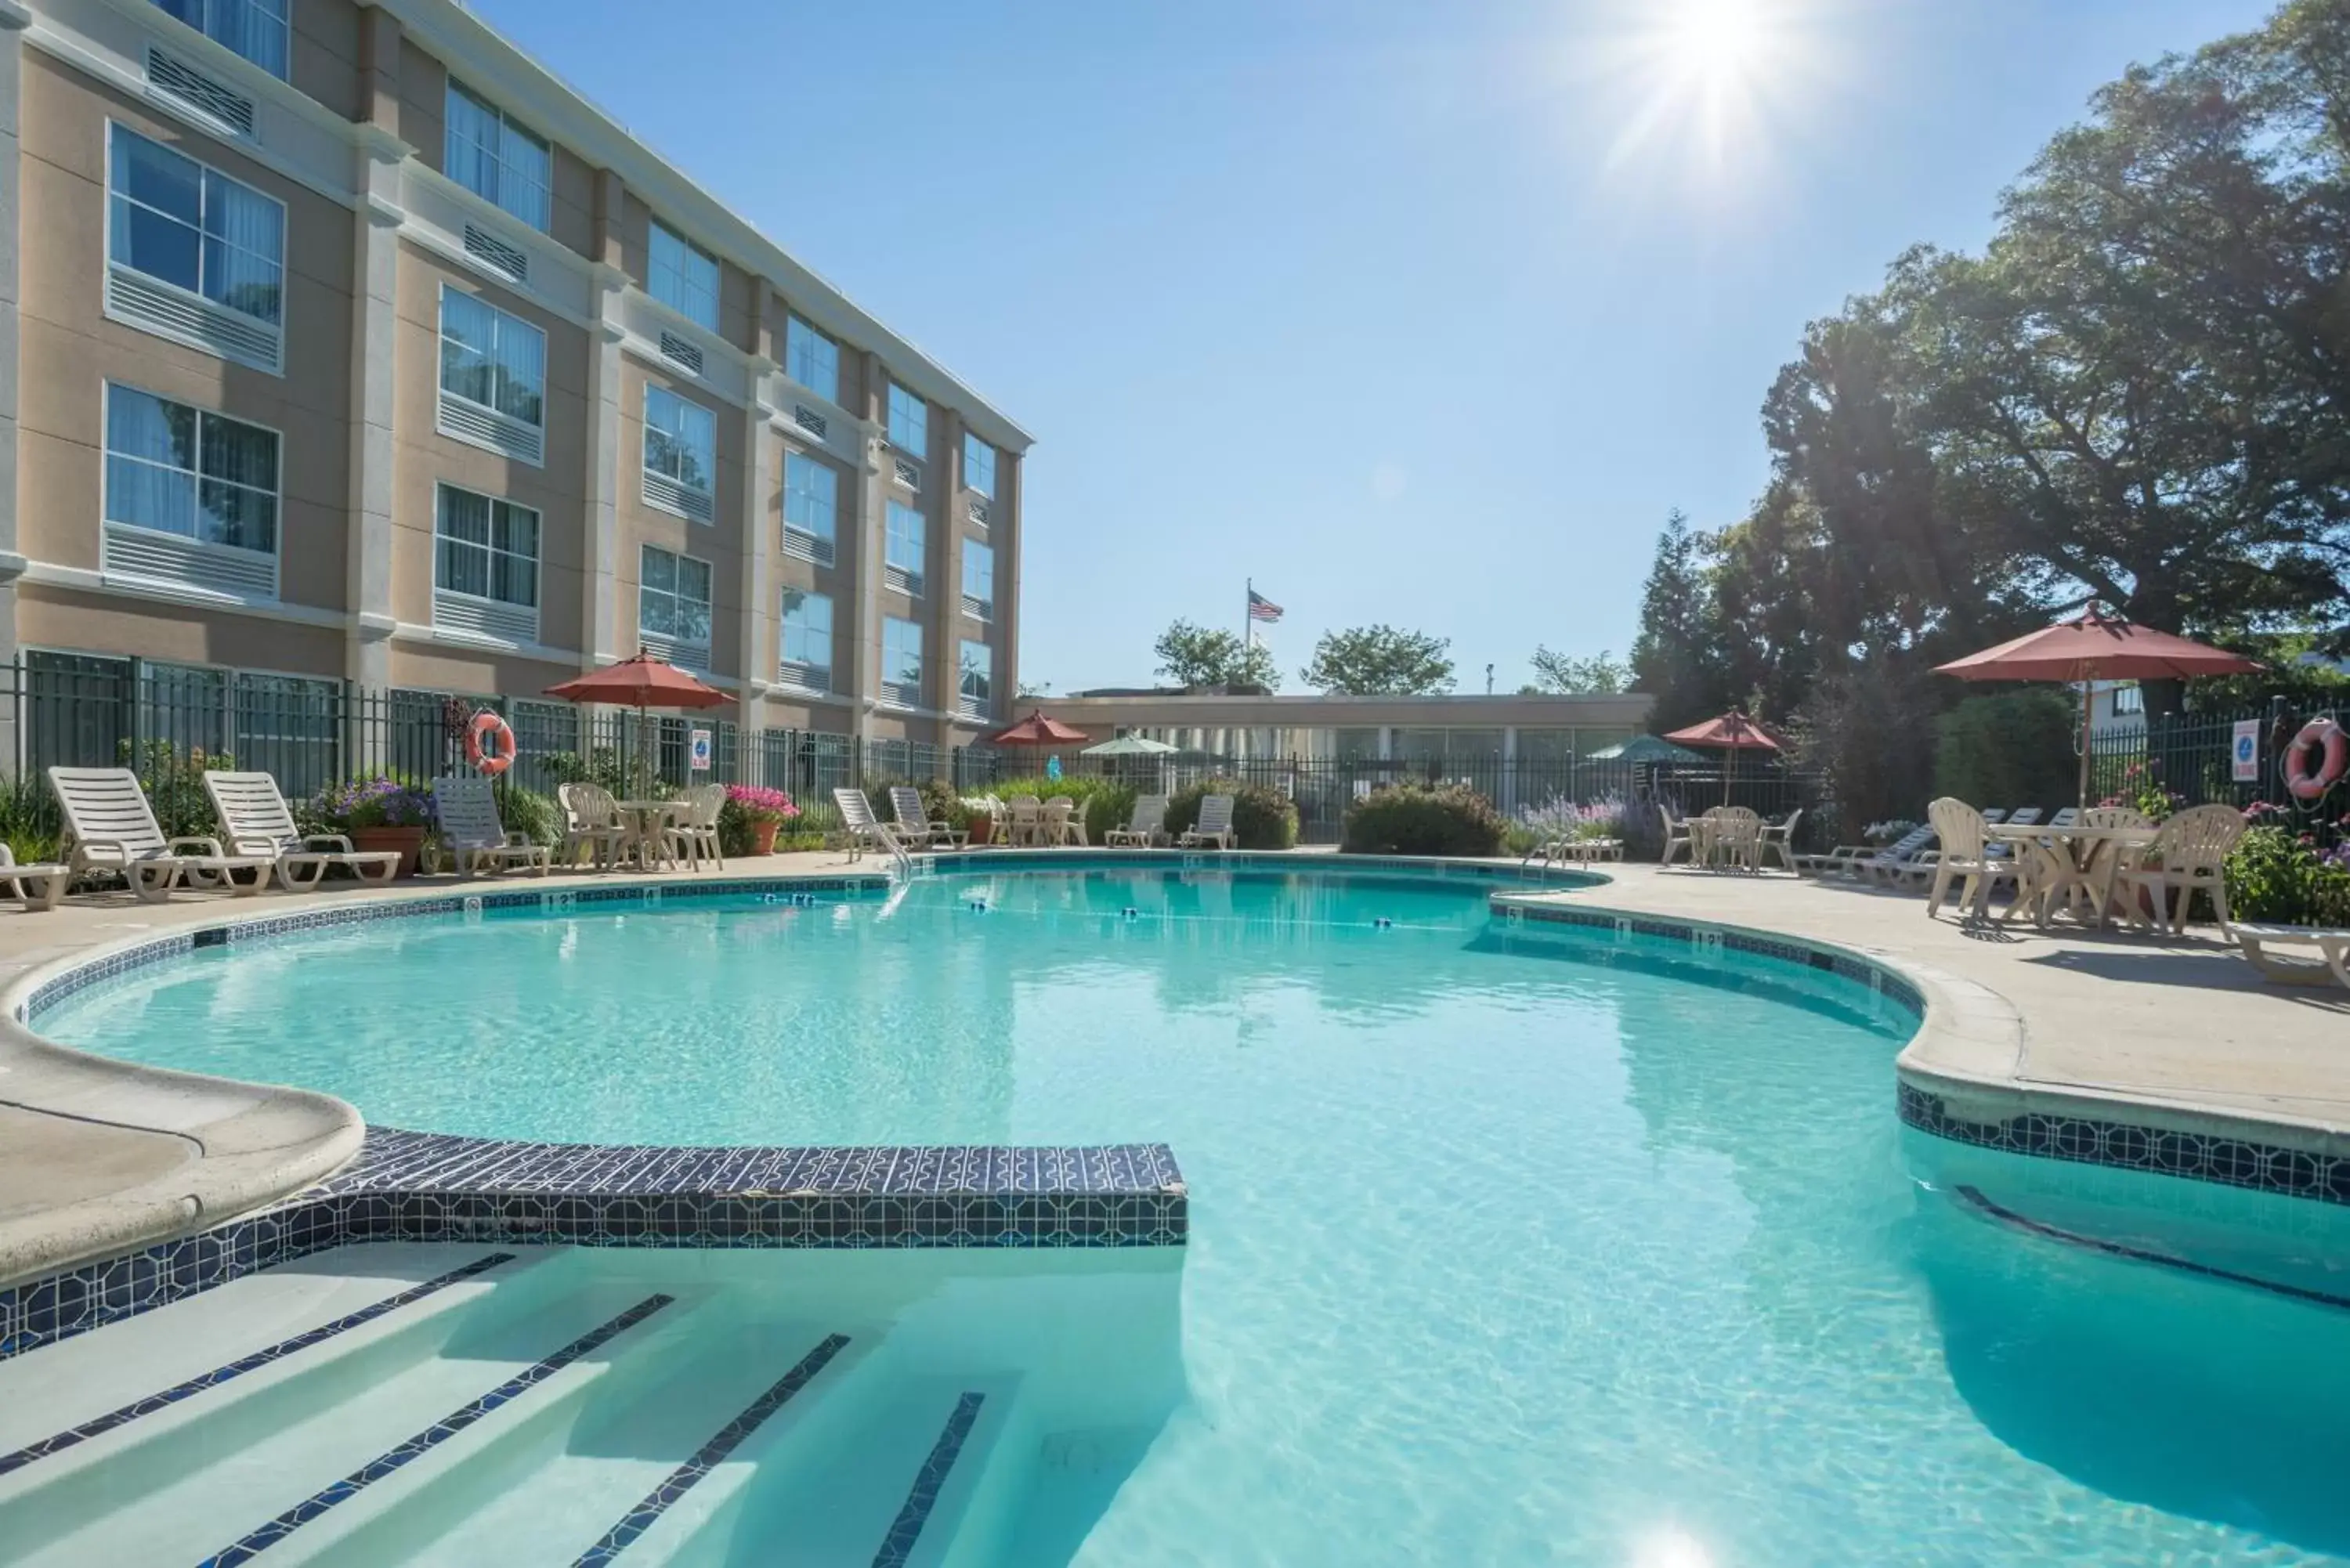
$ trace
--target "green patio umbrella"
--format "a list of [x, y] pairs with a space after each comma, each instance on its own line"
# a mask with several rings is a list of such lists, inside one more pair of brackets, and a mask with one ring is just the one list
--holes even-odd
[[1654, 736], [1643, 734], [1589, 753], [1586, 761], [1625, 761], [1638, 763], [1702, 763], [1708, 760], [1700, 754]]
[[1079, 754], [1093, 757], [1149, 757], [1174, 754], [1179, 749], [1173, 745], [1139, 736], [1129, 735], [1116, 738], [1084, 749]]

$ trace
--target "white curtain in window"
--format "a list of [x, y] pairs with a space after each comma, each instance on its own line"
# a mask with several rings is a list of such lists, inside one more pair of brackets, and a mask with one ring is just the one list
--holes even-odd
[[110, 387], [108, 396], [106, 515], [109, 520], [192, 537], [195, 533], [195, 410], [126, 389]]
[[229, 307], [274, 324], [280, 320], [284, 211], [275, 201], [223, 177], [207, 172], [203, 273], [205, 296]]

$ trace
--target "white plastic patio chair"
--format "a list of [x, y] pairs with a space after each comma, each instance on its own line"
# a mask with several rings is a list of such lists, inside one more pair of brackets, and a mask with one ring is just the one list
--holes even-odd
[[1105, 836], [1106, 846], [1152, 847], [1165, 845], [1168, 841], [1164, 822], [1169, 797], [1163, 794], [1138, 796], [1127, 827], [1110, 829]]
[[[229, 855], [218, 840], [208, 836], [164, 836], [135, 774], [130, 769], [50, 767], [48, 781], [60, 804], [71, 844], [68, 865], [74, 876], [94, 869], [121, 872], [141, 901], [162, 901], [177, 887], [223, 886], [240, 897], [256, 894], [269, 885], [276, 857]], [[212, 878], [210, 882], [185, 881], [192, 876]]]
[[474, 775], [447, 775], [433, 779], [432, 787], [442, 845], [460, 876], [476, 876], [485, 867], [496, 873], [519, 865], [545, 876], [552, 864], [552, 851], [533, 842], [526, 835], [504, 829], [498, 815], [491, 780]]
[[704, 859], [713, 861], [722, 871], [724, 867], [718, 835], [718, 821], [726, 801], [725, 785], [712, 783], [685, 790], [681, 797], [682, 810], [668, 831], [673, 857], [697, 871]]
[[1007, 813], [1005, 833], [1006, 843], [1016, 847], [1041, 842], [1042, 824], [1042, 803], [1035, 796], [1015, 795], [1006, 801]]
[[1800, 808], [1792, 812], [1783, 822], [1776, 825], [1764, 824], [1760, 831], [1756, 859], [1756, 869], [1762, 869], [1769, 856], [1775, 852], [1785, 868], [1792, 873], [1797, 869], [1795, 857], [1792, 849], [1792, 839], [1804, 812]]
[[1212, 845], [1219, 849], [1229, 851], [1236, 846], [1237, 836], [1232, 825], [1234, 797], [1229, 794], [1211, 794], [1202, 798], [1198, 818], [1192, 827], [1184, 831], [1178, 839], [1178, 847], [1190, 848]]
[[[2123, 898], [2131, 929], [2144, 930], [2153, 924], [2168, 934], [2178, 935], [2187, 924], [2196, 891], [2208, 892], [2223, 932], [2230, 924], [2225, 888], [2224, 859], [2248, 828], [2242, 814], [2231, 805], [2214, 804], [2181, 811], [2162, 824], [2152, 842], [2137, 852], [2124, 850], [2115, 874], [2115, 890]], [[2137, 895], [2145, 893], [2152, 909], [2151, 922]], [[2175, 914], [2170, 900], [2174, 891], [2178, 895]]]
[[1937, 917], [1953, 881], [1960, 882], [1960, 908], [1962, 914], [1981, 919], [1987, 914], [1991, 894], [1999, 880], [2018, 880], [2019, 871], [2013, 859], [1997, 859], [1986, 854], [1985, 818], [1964, 801], [1945, 796], [1929, 804], [1929, 816], [1940, 845], [1940, 854], [1934, 866], [1926, 910], [1930, 919]]
[[629, 834], [621, 822], [616, 798], [601, 785], [583, 782], [560, 784], [556, 794], [566, 816], [565, 835], [557, 851], [566, 868], [576, 867], [582, 849], [588, 851], [590, 864], [600, 870], [617, 864]]
[[302, 835], [274, 776], [265, 772], [205, 771], [202, 778], [222, 831], [222, 840], [232, 854], [273, 857], [276, 877], [287, 891], [307, 891], [319, 887], [330, 868], [344, 867], [362, 882], [388, 883], [397, 877], [402, 856], [397, 851], [356, 852], [348, 837], [338, 834]]
[[1687, 850], [1693, 864], [1695, 857], [1695, 844], [1686, 818], [1675, 819], [1669, 807], [1660, 803], [1658, 807], [1664, 826], [1665, 843], [1659, 865], [1671, 865], [1677, 848]]

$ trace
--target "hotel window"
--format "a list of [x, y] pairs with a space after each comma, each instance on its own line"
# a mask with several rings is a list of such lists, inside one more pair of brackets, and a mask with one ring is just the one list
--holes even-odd
[[651, 651], [662, 651], [654, 642], [690, 648], [706, 652], [711, 643], [712, 610], [712, 567], [708, 562], [648, 545], [642, 547], [639, 601], [639, 631]]
[[2144, 711], [2143, 689], [2136, 684], [2116, 687], [2113, 693], [2112, 712], [2117, 716], [2143, 715]]
[[782, 593], [781, 677], [785, 683], [816, 691], [829, 691], [831, 684], [833, 638], [832, 599], [827, 595], [786, 587]]
[[829, 464], [801, 453], [787, 452], [785, 468], [784, 523], [784, 554], [827, 566], [835, 563], [837, 512], [837, 472]]
[[917, 707], [921, 705], [923, 632], [920, 623], [889, 616], [884, 624], [882, 681], [886, 699], [900, 706]]
[[437, 487], [434, 625], [517, 641], [536, 642], [538, 633], [539, 513], [506, 501], [445, 484]]
[[964, 639], [960, 645], [958, 707], [963, 717], [986, 718], [991, 711], [993, 655], [991, 648], [985, 643]]
[[888, 586], [912, 596], [920, 596], [923, 590], [926, 558], [926, 519], [918, 509], [892, 501], [888, 504], [885, 550], [885, 581]]
[[443, 169], [449, 178], [544, 233], [549, 227], [552, 157], [548, 143], [452, 78], [448, 83]]
[[282, 79], [286, 77], [289, 45], [288, 0], [155, 0], [160, 8]]
[[718, 329], [720, 276], [718, 261], [657, 221], [650, 226], [649, 293], [691, 321], [713, 332]]
[[962, 598], [963, 612], [980, 621], [993, 621], [993, 550], [990, 545], [967, 538], [963, 542]]
[[127, 387], [107, 385], [105, 520], [108, 524], [164, 534], [216, 546], [274, 556], [278, 541], [280, 437], [276, 432]]
[[702, 524], [714, 521], [713, 490], [715, 416], [712, 410], [649, 382], [645, 390], [643, 464], [646, 504]]
[[282, 365], [283, 275], [286, 209], [276, 200], [184, 155], [119, 125], [109, 125], [108, 274], [105, 289], [107, 313], [140, 327], [275, 373]]
[[985, 498], [993, 499], [995, 488], [996, 449], [990, 443], [968, 432], [964, 436], [963, 478], [966, 488]]
[[537, 464], [543, 461], [546, 336], [540, 329], [473, 295], [443, 284], [441, 299], [441, 356], [439, 429], [452, 437]]
[[919, 395], [893, 381], [887, 386], [887, 427], [889, 442], [901, 453], [919, 460], [927, 453], [927, 402]]
[[785, 370], [790, 379], [832, 402], [839, 402], [838, 345], [796, 316], [787, 317], [785, 337]]

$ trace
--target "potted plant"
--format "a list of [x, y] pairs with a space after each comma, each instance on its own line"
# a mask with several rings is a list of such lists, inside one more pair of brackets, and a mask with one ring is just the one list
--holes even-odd
[[762, 786], [729, 784], [719, 823], [723, 852], [764, 857], [773, 853], [777, 834], [784, 824], [799, 816], [799, 808], [785, 792]]
[[973, 847], [993, 843], [997, 809], [1000, 803], [993, 794], [961, 798], [958, 803], [959, 827], [967, 833], [969, 845]]
[[314, 804], [315, 815], [328, 830], [345, 835], [357, 851], [396, 851], [401, 856], [397, 876], [402, 878], [415, 875], [422, 847], [434, 819], [432, 799], [427, 793], [389, 775], [373, 775], [327, 787]]

